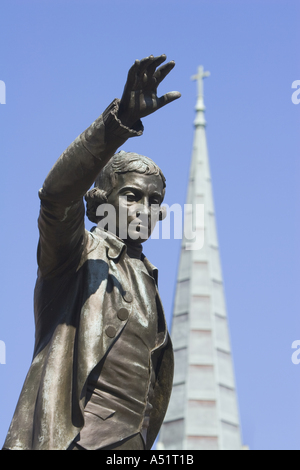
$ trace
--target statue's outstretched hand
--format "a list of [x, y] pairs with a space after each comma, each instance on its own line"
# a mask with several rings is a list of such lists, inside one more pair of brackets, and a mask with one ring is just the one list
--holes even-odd
[[129, 70], [126, 84], [120, 104], [118, 116], [122, 123], [130, 128], [140, 119], [151, 114], [169, 103], [177, 99], [182, 95], [178, 92], [170, 92], [159, 98], [157, 95], [157, 90], [158, 86], [174, 67], [175, 63], [174, 60], [159, 67], [166, 59], [166, 55], [162, 55], [158, 57], [150, 56], [141, 60], [136, 60], [134, 64]]

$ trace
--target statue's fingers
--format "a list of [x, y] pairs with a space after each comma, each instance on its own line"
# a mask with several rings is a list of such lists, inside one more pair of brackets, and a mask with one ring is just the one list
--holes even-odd
[[147, 73], [148, 76], [151, 77], [154, 75], [157, 68], [158, 67], [166, 60], [166, 56], [164, 53], [163, 55], [156, 57], [154, 57], [152, 63], [148, 66]]
[[174, 61], [170, 61], [170, 62], [161, 66], [153, 75], [156, 80], [158, 86], [170, 72], [175, 66], [175, 62]]
[[126, 87], [129, 88], [133, 88], [136, 81], [136, 76], [140, 65], [140, 61], [138, 60], [135, 61], [135, 62], [129, 70], [127, 78]]
[[147, 70], [150, 65], [153, 61], [154, 60], [154, 56], [152, 55], [150, 56], [145, 58], [140, 61], [139, 67], [137, 72], [138, 76], [142, 79], [145, 72], [147, 73]]
[[158, 97], [157, 104], [157, 109], [159, 109], [168, 104], [180, 98], [181, 97], [181, 93], [176, 91], [174, 91], [166, 94], [159, 98]]

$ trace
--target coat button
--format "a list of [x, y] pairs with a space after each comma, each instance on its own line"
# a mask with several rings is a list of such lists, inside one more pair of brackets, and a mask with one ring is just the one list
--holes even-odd
[[133, 297], [131, 293], [129, 291], [126, 291], [123, 293], [123, 297], [125, 301], [129, 303], [133, 301]]
[[111, 326], [108, 326], [105, 330], [106, 335], [111, 338], [114, 338], [116, 335], [116, 331], [115, 327]]
[[129, 313], [127, 309], [125, 308], [121, 308], [117, 313], [118, 318], [122, 321], [124, 321], [128, 319], [129, 315]]

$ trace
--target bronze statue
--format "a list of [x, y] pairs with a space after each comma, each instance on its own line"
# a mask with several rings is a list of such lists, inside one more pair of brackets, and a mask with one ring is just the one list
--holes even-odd
[[[115, 151], [130, 137], [142, 135], [143, 129], [141, 119], [180, 97], [180, 93], [172, 92], [158, 98], [157, 87], [176, 64], [171, 62], [161, 65], [166, 59], [166, 55], [155, 57], [151, 56], [135, 62], [129, 71], [122, 99], [115, 99], [98, 119], [74, 141], [60, 157], [48, 175], [40, 192], [41, 206], [39, 219], [38, 276], [35, 291], [35, 318], [36, 334], [33, 360], [24, 384], [3, 449], [22, 450], [62, 450], [151, 449], [160, 428], [168, 405], [173, 380], [173, 352], [157, 287], [157, 270], [142, 253], [141, 243], [149, 237], [156, 221], [162, 217], [160, 208], [165, 192], [165, 179], [161, 171], [153, 161], [140, 155]], [[96, 227], [89, 232], [84, 229], [84, 195], [87, 202], [87, 215], [95, 223], [103, 221], [105, 214], [99, 215], [98, 208], [105, 204], [111, 204], [116, 211], [116, 233], [111, 233], [106, 226]], [[118, 223], [120, 210], [126, 213], [126, 228], [133, 224], [136, 228], [134, 236], [124, 237], [124, 227]], [[89, 189], [95, 181], [95, 189]]]

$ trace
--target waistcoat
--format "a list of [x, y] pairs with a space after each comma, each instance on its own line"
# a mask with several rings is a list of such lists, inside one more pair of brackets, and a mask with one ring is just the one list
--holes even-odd
[[[140, 432], [146, 445], [147, 430], [152, 406], [151, 401], [156, 377], [155, 373], [157, 353], [163, 342], [163, 335], [158, 335], [158, 314], [155, 299], [155, 283], [143, 282], [148, 273], [142, 261], [128, 257], [128, 272], [131, 278], [131, 282], [138, 291], [136, 297], [129, 295], [127, 300], [132, 304], [132, 313], [122, 333], [103, 359], [94, 369], [88, 378], [87, 393], [87, 401], [84, 412], [85, 424], [77, 441], [84, 449], [95, 450], [121, 441]], [[129, 311], [125, 308], [118, 312], [119, 320], [127, 320]], [[137, 308], [137, 297], [140, 301]]]

